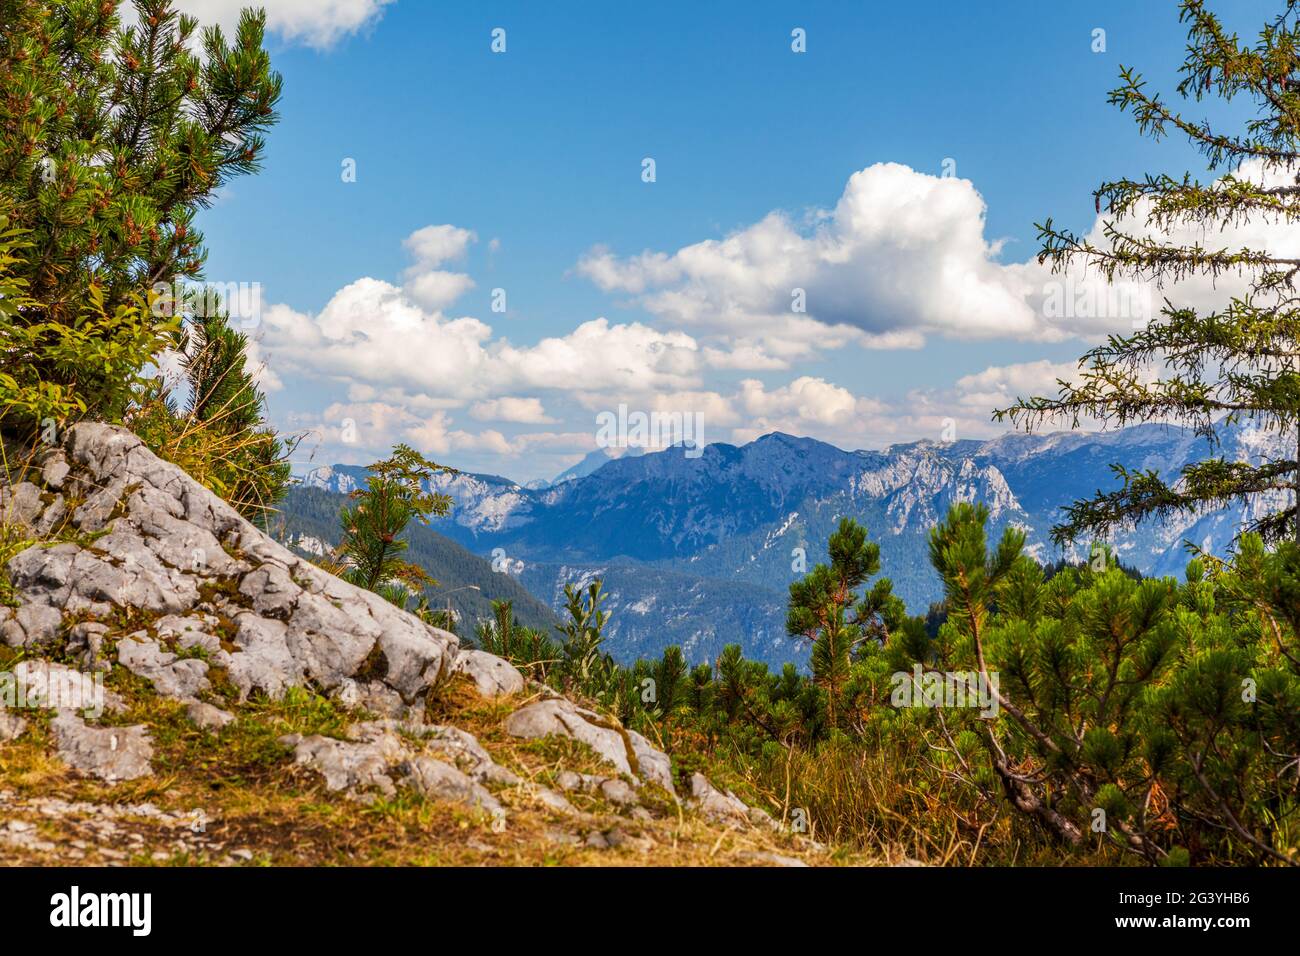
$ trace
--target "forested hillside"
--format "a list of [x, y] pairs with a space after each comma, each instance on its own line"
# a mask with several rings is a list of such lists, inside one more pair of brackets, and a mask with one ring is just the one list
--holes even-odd
[[[492, 601], [511, 601], [516, 619], [522, 624], [550, 631], [558, 619], [549, 607], [537, 600], [509, 574], [493, 570], [491, 562], [475, 555], [431, 528], [413, 523], [405, 532], [410, 559], [430, 574], [438, 583], [425, 591], [434, 610], [446, 609], [448, 602], [466, 634], [471, 633], [476, 622], [492, 619]], [[337, 546], [340, 535], [339, 513], [348, 501], [347, 496], [317, 488], [296, 486], [289, 489], [278, 507], [270, 528], [277, 538], [303, 555], [320, 556]]]

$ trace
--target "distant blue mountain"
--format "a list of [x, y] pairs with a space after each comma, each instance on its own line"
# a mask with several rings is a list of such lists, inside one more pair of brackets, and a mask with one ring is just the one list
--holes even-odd
[[609, 462], [621, 458], [627, 458], [638, 457], [645, 454], [644, 449], [637, 447], [629, 447], [625, 449], [611, 448], [599, 448], [589, 453], [579, 462], [557, 475], [549, 484], [556, 485], [592, 474]]
[[[1026, 531], [1028, 550], [1041, 561], [1086, 558], [1091, 541], [1058, 552], [1048, 536], [1066, 504], [1117, 485], [1109, 466], [1117, 462], [1171, 476], [1187, 463], [1215, 455], [1255, 459], [1282, 451], [1278, 435], [1240, 427], [1224, 429], [1218, 450], [1190, 429], [1151, 424], [1101, 433], [1010, 434], [990, 441], [924, 442], [895, 445], [883, 451], [846, 451], [816, 440], [773, 432], [741, 447], [715, 443], [691, 458], [681, 448], [587, 464], [598, 466], [543, 488], [528, 488], [504, 478], [466, 474], [438, 476], [432, 485], [454, 499], [451, 515], [434, 523], [437, 530], [480, 556], [504, 555], [532, 595], [557, 608], [563, 584], [601, 574], [611, 595], [610, 647], [624, 660], [680, 643], [693, 663], [710, 658], [728, 641], [741, 642], [748, 654], [773, 663], [804, 659], [807, 653], [784, 633], [784, 599], [802, 548], [808, 567], [825, 558], [825, 540], [843, 515], [857, 518], [881, 546], [882, 572], [916, 614], [943, 595], [927, 560], [926, 535], [956, 501], [982, 501], [989, 507], [993, 534], [1012, 524]], [[1226, 552], [1249, 510], [1235, 506], [1120, 533], [1112, 543], [1123, 562], [1149, 574], [1179, 574], [1187, 562], [1185, 540], [1216, 553]], [[308, 475], [308, 483], [348, 491], [365, 471], [341, 466]]]

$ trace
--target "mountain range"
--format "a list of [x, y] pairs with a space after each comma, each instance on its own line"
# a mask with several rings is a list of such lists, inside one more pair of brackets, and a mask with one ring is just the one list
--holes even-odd
[[[957, 501], [981, 501], [989, 508], [991, 538], [1010, 525], [1026, 531], [1028, 552], [1041, 561], [1087, 559], [1092, 541], [1057, 550], [1048, 534], [1067, 504], [1117, 486], [1112, 463], [1172, 476], [1186, 464], [1216, 455], [1245, 460], [1281, 453], [1281, 436], [1238, 424], [1220, 429], [1218, 447], [1186, 427], [1146, 424], [1118, 430], [1030, 435], [1016, 433], [985, 441], [917, 442], [875, 451], [845, 451], [815, 439], [772, 433], [743, 446], [714, 443], [692, 458], [681, 447], [640, 455], [594, 456], [545, 487], [527, 487], [506, 478], [462, 473], [437, 475], [431, 485], [454, 500], [451, 515], [433, 522], [434, 531], [490, 563], [550, 609], [563, 606], [563, 585], [603, 578], [610, 615], [607, 644], [620, 661], [658, 653], [668, 644], [679, 644], [692, 664], [714, 658], [725, 644], [738, 641], [748, 655], [775, 664], [805, 661], [808, 649], [784, 634], [786, 588], [804, 569], [825, 558], [826, 539], [843, 516], [855, 517], [881, 546], [882, 571], [915, 614], [942, 597], [939, 581], [927, 562], [927, 533]], [[1122, 562], [1148, 575], [1180, 574], [1187, 562], [1186, 541], [1218, 554], [1226, 553], [1244, 520], [1264, 502], [1137, 526], [1108, 541]], [[364, 468], [335, 465], [306, 475], [304, 484], [341, 494], [364, 478]]]

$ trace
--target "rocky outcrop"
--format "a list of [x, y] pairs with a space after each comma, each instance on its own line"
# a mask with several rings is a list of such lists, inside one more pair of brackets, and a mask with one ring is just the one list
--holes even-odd
[[517, 693], [525, 687], [525, 681], [519, 670], [501, 658], [489, 653], [475, 649], [461, 651], [456, 662], [456, 671], [471, 677], [480, 693], [486, 696], [499, 696]]
[[202, 689], [203, 661], [179, 662], [157, 640], [185, 636], [183, 647], [206, 646], [212, 663], [225, 669], [244, 697], [256, 689], [277, 697], [288, 687], [311, 682], [329, 691], [376, 662], [378, 678], [409, 702], [456, 665], [456, 638], [296, 557], [175, 466], [157, 459], [130, 431], [96, 423], [83, 423], [69, 430], [63, 447], [46, 455], [40, 474], [57, 478], [58, 490], [21, 483], [8, 496], [10, 510], [33, 526], [50, 512], [74, 503], [66, 531], [84, 536], [84, 542], [32, 547], [11, 558], [7, 569], [20, 603], [0, 624], [0, 633], [11, 646], [45, 643], [68, 617], [109, 622], [121, 607], [159, 616], [152, 633], [131, 635], [139, 648], [127, 648], [124, 665], [153, 681], [159, 692], [189, 697]]
[[[26, 480], [0, 490], [0, 509], [7, 520], [53, 538], [17, 553], [5, 568], [18, 606], [0, 608], [0, 641], [35, 655], [58, 644], [82, 665], [82, 672], [36, 659], [21, 662], [12, 676], [26, 705], [58, 710], [52, 736], [65, 763], [106, 780], [131, 779], [149, 772], [150, 744], [145, 728], [98, 728], [85, 722], [122, 703], [115, 695], [97, 705], [91, 673], [117, 664], [150, 683], [157, 694], [182, 701], [195, 724], [218, 731], [234, 717], [211, 700], [210, 670], [217, 668], [243, 699], [258, 690], [276, 699], [288, 688], [309, 684], [387, 713], [418, 708], [429, 686], [457, 670], [458, 639], [293, 555], [176, 467], [157, 458], [129, 430], [85, 422], [69, 430], [61, 447], [46, 450]], [[479, 686], [507, 693], [522, 687], [522, 676], [505, 662], [480, 653], [466, 670]], [[20, 717], [6, 714], [5, 735], [21, 733]], [[139, 622], [134, 630], [121, 634], [122, 620]]]
[[148, 637], [146, 632], [137, 632], [120, 639], [117, 649], [118, 661], [128, 670], [150, 681], [158, 692], [165, 696], [189, 700], [210, 689], [210, 685], [206, 675], [209, 665], [198, 659], [179, 659], [177, 654], [164, 650], [157, 640]]
[[[85, 422], [70, 429], [60, 447], [46, 449], [24, 480], [0, 490], [0, 515], [29, 529], [40, 543], [13, 555], [5, 569], [17, 606], [0, 608], [0, 641], [27, 657], [8, 675], [23, 706], [54, 710], [49, 738], [68, 767], [111, 783], [149, 775], [155, 750], [147, 725], [122, 726], [123, 697], [104, 688], [103, 671], [128, 672], [163, 697], [178, 701], [192, 724], [211, 734], [224, 734], [251, 694], [280, 699], [290, 688], [305, 687], [328, 694], [357, 717], [342, 737], [295, 733], [279, 738], [287, 756], [332, 790], [363, 801], [395, 796], [402, 789], [488, 815], [504, 827], [509, 806], [536, 804], [546, 812], [580, 821], [588, 818], [562, 795], [497, 763], [474, 735], [449, 724], [427, 722], [428, 695], [459, 675], [486, 697], [509, 698], [528, 689], [524, 676], [508, 662], [484, 651], [460, 649], [457, 638], [294, 555], [180, 470], [156, 457], [130, 431]], [[612, 768], [608, 776], [560, 773], [557, 785], [622, 813], [647, 817], [640, 788], [651, 783], [675, 799], [671, 761], [639, 734], [557, 695], [520, 704], [503, 722], [507, 737], [530, 739], [558, 735], [581, 741]], [[725, 803], [737, 820], [748, 811], [738, 800], [693, 786], [692, 799], [710, 816]], [[28, 722], [0, 699], [0, 741], [28, 732]], [[618, 829], [598, 831], [608, 847], [622, 841]], [[76, 668], [42, 659], [49, 650]]]
[[555, 735], [573, 738], [587, 745], [622, 774], [658, 785], [671, 794], [675, 792], [672, 779], [671, 762], [666, 755], [652, 747], [645, 737], [635, 731], [620, 727], [564, 698], [554, 697], [528, 705], [512, 714], [506, 721], [505, 729], [512, 737], [533, 738]]
[[322, 775], [329, 790], [344, 791], [353, 796], [361, 796], [372, 790], [389, 797], [396, 795], [396, 786], [390, 772], [391, 768], [401, 764], [408, 756], [408, 750], [396, 734], [377, 729], [371, 734], [362, 729], [354, 741], [343, 741], [319, 735], [308, 736], [290, 735], [281, 738], [280, 743], [294, 750], [296, 762], [315, 770]]
[[578, 773], [571, 771], [563, 771], [556, 777], [556, 782], [560, 789], [567, 792], [583, 792], [600, 796], [616, 806], [634, 806], [639, 803], [636, 792], [630, 785], [620, 778]]
[[691, 805], [711, 818], [723, 822], [739, 822], [747, 819], [749, 808], [731, 793], [718, 790], [701, 774], [695, 772], [690, 780], [691, 790], [689, 798]]
[[[328, 790], [343, 791], [355, 798], [368, 802], [377, 796], [394, 797], [399, 787], [407, 787], [424, 796], [456, 803], [486, 812], [504, 822], [505, 810], [484, 784], [489, 781], [517, 786], [520, 780], [507, 770], [496, 765], [474, 736], [451, 727], [427, 726], [388, 720], [358, 724], [349, 729], [349, 741], [317, 736], [290, 735], [281, 739], [281, 743], [294, 749], [296, 762], [322, 773]], [[442, 755], [462, 764], [466, 770], [445, 761]]]
[[189, 720], [199, 728], [216, 732], [220, 730], [235, 720], [234, 715], [211, 704], [197, 700], [187, 702], [186, 711]]

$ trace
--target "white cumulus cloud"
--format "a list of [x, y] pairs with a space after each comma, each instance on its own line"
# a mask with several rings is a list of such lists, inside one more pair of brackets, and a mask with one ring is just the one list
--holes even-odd
[[984, 237], [984, 201], [969, 180], [930, 176], [895, 163], [881, 163], [853, 174], [834, 209], [814, 212], [802, 223], [779, 211], [720, 240], [706, 240], [669, 253], [647, 252], [622, 259], [599, 247], [579, 261], [578, 270], [606, 291], [631, 293], [649, 311], [669, 321], [723, 335], [743, 335], [762, 344], [765, 353], [787, 359], [848, 341], [875, 347], [917, 347], [928, 332], [964, 338], [1042, 335], [1042, 325], [1027, 299], [1030, 289], [1024, 277], [995, 261], [1000, 246]]
[[505, 396], [500, 398], [477, 402], [470, 407], [470, 416], [477, 420], [531, 424], [553, 424], [556, 420], [547, 416], [541, 401], [534, 397], [517, 397]]
[[[1165, 299], [1203, 309], [1218, 307], [1247, 288], [1244, 276], [1195, 277], [1162, 286], [1142, 278], [1118, 277], [1114, 286], [1080, 262], [1059, 275], [1035, 261], [1003, 263], [1001, 242], [985, 235], [985, 202], [970, 180], [929, 175], [895, 163], [879, 163], [852, 174], [835, 206], [797, 219], [779, 210], [720, 239], [704, 240], [670, 252], [648, 251], [622, 257], [599, 245], [580, 259], [576, 269], [605, 291], [624, 294], [662, 320], [691, 329], [709, 347], [714, 368], [788, 368], [794, 360], [851, 343], [870, 348], [918, 348], [931, 336], [962, 340], [1014, 339], [1055, 342], [1129, 331], [1157, 313]], [[1177, 224], [1161, 237], [1182, 246], [1265, 249], [1285, 258], [1300, 257], [1300, 234], [1291, 223], [1256, 217], [1249, 222], [1207, 231], [1199, 224]], [[1251, 161], [1236, 175], [1275, 186], [1295, 176]], [[1143, 203], [1116, 225], [1133, 236], [1152, 236], [1159, 231], [1144, 222], [1150, 204]], [[1106, 249], [1103, 212], [1085, 233], [1096, 247]]]
[[472, 284], [468, 275], [445, 272], [437, 267], [464, 254], [475, 234], [452, 226], [431, 226], [413, 233], [404, 244], [415, 260], [401, 286], [373, 277], [358, 278], [335, 293], [318, 314], [307, 314], [282, 303], [265, 308], [258, 338], [258, 358], [266, 362], [269, 388], [294, 375], [320, 386], [334, 384], [346, 389], [349, 400], [402, 405], [422, 413], [447, 410], [474, 403], [470, 414], [478, 420], [528, 424], [551, 424], [539, 397], [527, 393], [554, 391], [570, 396], [683, 390], [696, 387], [714, 361], [687, 332], [665, 331], [640, 323], [613, 323], [602, 317], [583, 322], [564, 335], [548, 336], [532, 344], [515, 344], [475, 317], [449, 315], [446, 303]]
[[385, 7], [395, 0], [259, 0], [255, 4], [245, 0], [177, 0], [175, 6], [180, 12], [196, 16], [202, 26], [220, 25], [229, 37], [237, 23], [242, 8], [253, 6], [263, 7], [267, 13], [268, 28], [287, 41], [298, 42], [320, 49], [329, 48], [345, 37], [355, 34], [380, 18]]

